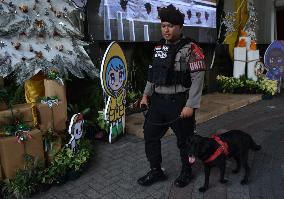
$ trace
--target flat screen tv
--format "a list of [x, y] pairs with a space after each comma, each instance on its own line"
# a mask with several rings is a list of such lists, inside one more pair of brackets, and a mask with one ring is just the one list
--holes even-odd
[[158, 12], [159, 8], [172, 4], [180, 10], [185, 15], [184, 34], [200, 42], [209, 43], [215, 43], [216, 39], [216, 0], [96, 0], [94, 1], [89, 1], [87, 9], [89, 26], [88, 29], [90, 38], [91, 36], [93, 40], [113, 40], [129, 42], [134, 42], [157, 41], [161, 38], [160, 27], [160, 21], [158, 17]]

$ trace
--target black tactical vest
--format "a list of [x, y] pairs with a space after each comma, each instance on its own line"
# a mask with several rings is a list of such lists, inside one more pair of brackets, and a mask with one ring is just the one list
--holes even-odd
[[183, 38], [176, 44], [165, 44], [165, 40], [161, 40], [160, 44], [155, 47], [154, 52], [152, 67], [149, 67], [148, 74], [148, 80], [156, 85], [167, 85], [167, 86], [180, 84], [188, 88], [191, 86], [191, 80], [190, 71], [189, 69], [182, 71], [174, 71], [175, 57], [179, 50], [185, 45], [191, 42], [192, 40], [188, 38]]

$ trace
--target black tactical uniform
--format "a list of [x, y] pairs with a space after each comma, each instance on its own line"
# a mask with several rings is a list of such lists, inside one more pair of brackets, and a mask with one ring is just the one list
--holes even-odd
[[175, 184], [180, 187], [187, 185], [191, 177], [191, 166], [188, 162], [186, 151], [186, 141], [194, 133], [195, 119], [194, 112], [191, 117], [185, 118], [180, 118], [181, 110], [186, 106], [195, 109], [200, 107], [200, 101], [202, 92], [205, 69], [204, 56], [200, 48], [190, 39], [182, 37], [181, 39], [173, 43], [163, 40], [155, 47], [154, 52], [153, 62], [149, 69], [148, 80], [144, 91], [144, 95], [150, 96], [150, 105], [145, 120], [144, 128], [145, 150], [147, 158], [150, 164], [151, 171], [137, 181], [142, 185], [149, 185], [158, 180], [163, 180], [165, 176], [161, 169], [162, 156], [161, 155], [161, 139], [164, 135], [170, 126], [177, 138], [177, 145], [180, 151], [182, 166], [182, 171], [180, 176], [176, 179]]

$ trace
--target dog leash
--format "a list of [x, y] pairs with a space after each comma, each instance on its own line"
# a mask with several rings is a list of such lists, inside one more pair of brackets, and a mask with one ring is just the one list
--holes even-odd
[[180, 119], [182, 118], [179, 116], [172, 120], [168, 122], [162, 123], [151, 122], [151, 121], [147, 119], [146, 115], [146, 111], [149, 109], [145, 106], [142, 106], [141, 108], [141, 112], [143, 112], [144, 117], [147, 122], [153, 125], [160, 126], [169, 125], [175, 122]]

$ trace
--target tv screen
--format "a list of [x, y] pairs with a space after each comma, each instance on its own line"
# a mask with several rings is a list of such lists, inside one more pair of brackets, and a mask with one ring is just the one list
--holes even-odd
[[99, 0], [97, 1], [89, 1], [88, 9], [89, 31], [89, 35], [95, 40], [112, 40], [136, 42], [149, 41], [157, 41], [161, 39], [160, 26], [160, 21], [158, 17], [158, 12], [159, 8], [172, 4], [182, 12], [185, 16], [184, 35], [193, 38], [199, 42], [214, 43], [216, 39], [216, 0]]

